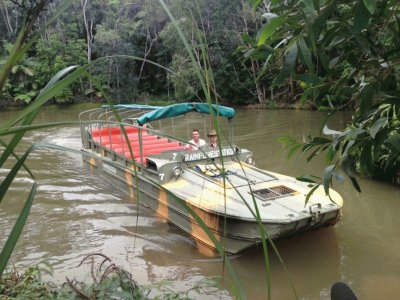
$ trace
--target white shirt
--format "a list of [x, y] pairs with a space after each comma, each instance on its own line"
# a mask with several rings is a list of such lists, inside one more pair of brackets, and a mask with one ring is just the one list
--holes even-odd
[[197, 144], [194, 140], [195, 139], [193, 139], [189, 141], [189, 143], [194, 144], [197, 146], [189, 145], [188, 146], [189, 149], [191, 147], [192, 150], [197, 150], [201, 147], [205, 145], [206, 145], [206, 144], [205, 140], [201, 139], [200, 138]]

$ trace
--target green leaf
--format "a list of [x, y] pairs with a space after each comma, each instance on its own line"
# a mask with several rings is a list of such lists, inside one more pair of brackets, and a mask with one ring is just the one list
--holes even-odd
[[376, 9], [377, 1], [375, 0], [363, 0], [363, 2], [366, 8], [369, 12], [371, 14], [373, 14], [374, 13]]
[[[331, 14], [333, 14], [337, 8], [337, 0], [332, 0], [329, 4], [324, 6], [324, 9], [320, 15], [316, 18], [315, 19], [312, 25], [311, 24], [313, 34], [316, 38], [319, 36], [323, 28], [327, 25], [327, 21]], [[314, 4], [317, 4], [318, 6], [317, 10], [319, 10], [319, 1], [314, 1]]]
[[[52, 127], [68, 125], [75, 124], [81, 124], [81, 122], [79, 121], [68, 121], [64, 122], [54, 122], [41, 124], [29, 125], [25, 125], [14, 127], [11, 128], [1, 132], [0, 136], [4, 136], [12, 134], [18, 133], [35, 130], [48, 128]], [[5, 147], [7, 146], [6, 144]]]
[[336, 57], [330, 60], [328, 66], [329, 69], [333, 69], [339, 61], [340, 57], [339, 55], [338, 57]]
[[320, 185], [318, 184], [314, 186], [308, 193], [305, 200], [305, 207], [309, 201], [310, 198], [313, 194], [317, 188], [319, 188]]
[[359, 192], [361, 192], [361, 189], [358, 183], [353, 174], [352, 169], [352, 162], [348, 156], [346, 155], [342, 157], [341, 162], [341, 166], [346, 175], [349, 177], [355, 189]]
[[329, 193], [329, 188], [332, 180], [333, 172], [336, 166], [336, 165], [332, 164], [334, 165], [329, 165], [329, 166], [325, 168], [323, 178], [323, 184], [326, 195], [330, 194]]
[[256, 11], [257, 7], [258, 7], [262, 0], [248, 0], [254, 11]]
[[290, 74], [294, 72], [294, 68], [297, 57], [298, 52], [298, 48], [296, 43], [292, 43], [291, 47], [288, 50], [286, 54], [284, 65], [280, 72], [273, 82], [273, 86], [279, 85], [283, 83], [283, 82], [289, 75]]
[[[1, 153], [0, 160], [0, 168], [1, 168], [8, 158], [13, 152], [15, 148], [16, 148], [23, 136], [25, 132], [24, 131], [20, 131], [16, 133], [8, 144], [5, 150]], [[29, 125], [32, 123], [36, 116], [38, 112], [38, 110], [36, 110], [25, 116], [23, 121], [22, 124], [24, 126]], [[2, 134], [5, 130], [0, 129], [0, 131]]]
[[298, 144], [294, 146], [293, 146], [288, 153], [286, 159], [288, 160], [292, 159], [291, 158], [297, 151], [301, 146], [302, 145]]
[[13, 180], [22, 166], [23, 166], [26, 159], [32, 150], [34, 148], [30, 147], [25, 153], [17, 162], [1, 183], [0, 186], [0, 204]]
[[353, 34], [357, 34], [361, 33], [362, 30], [366, 28], [369, 22], [370, 14], [369, 12], [364, 5], [360, 0], [355, 7], [355, 16], [352, 31]]
[[319, 55], [320, 60], [322, 65], [326, 72], [327, 71], [329, 70], [329, 62], [330, 60], [328, 56], [325, 52], [320, 52]]
[[295, 64], [297, 58], [298, 52], [298, 47], [296, 43], [293, 43], [287, 52], [284, 67], [285, 67], [291, 72], [295, 71], [294, 70]]
[[15, 247], [24, 227], [32, 206], [35, 194], [36, 194], [37, 186], [36, 182], [34, 182], [32, 188], [23, 208], [11, 232], [6, 241], [0, 254], [0, 276], [2, 275], [6, 267], [10, 257]]
[[385, 166], [385, 169], [387, 169], [393, 162], [394, 161], [400, 157], [400, 134], [396, 134], [388, 138], [384, 143], [390, 150], [390, 154], [388, 158], [387, 159]]
[[338, 135], [342, 134], [342, 132], [334, 130], [329, 129], [327, 125], [325, 124], [323, 128], [323, 131], [322, 131], [324, 135]]
[[373, 149], [372, 146], [372, 142], [366, 142], [361, 149], [359, 157], [359, 163], [360, 173], [363, 175], [367, 176], [371, 176], [372, 170], [372, 163], [373, 165], [372, 156]]
[[388, 119], [386, 116], [385, 118], [381, 118], [379, 119], [370, 127], [369, 132], [371, 137], [374, 138], [375, 138], [376, 135], [384, 125], [388, 123]]
[[297, 74], [294, 76], [296, 80], [297, 80], [312, 84], [319, 84], [321, 81], [321, 79], [314, 74], [310, 73], [305, 73], [307, 74]]
[[296, 177], [296, 180], [303, 182], [311, 183], [315, 183], [316, 181], [316, 180], [320, 179], [319, 177], [311, 175], [301, 175], [303, 176]]
[[357, 181], [355, 177], [349, 177], [352, 183], [354, 188], [360, 193], [361, 193], [361, 189], [360, 186]]
[[307, 9], [312, 12], [313, 11], [315, 11], [314, 2], [313, 0], [302, 0], [302, 1]]
[[336, 152], [333, 148], [333, 146], [330, 146], [328, 149], [328, 150], [326, 154], [326, 159], [328, 163], [331, 163], [333, 159], [335, 156]]
[[314, 157], [320, 153], [321, 146], [317, 147], [311, 154], [311, 155], [308, 156], [306, 160], [307, 162], [311, 161]]
[[310, 142], [313, 144], [317, 145], [321, 145], [328, 144], [332, 142], [331, 140], [323, 137], [316, 137]]
[[310, 71], [314, 70], [314, 66], [312, 62], [311, 52], [310, 51], [303, 37], [299, 40], [299, 46], [305, 62], [307, 66]]
[[260, 46], [262, 45], [274, 34], [278, 27], [282, 25], [286, 19], [287, 18], [287, 14], [285, 14], [283, 15], [278, 17], [265, 24], [262, 29], [261, 33], [258, 40], [258, 46]]
[[368, 39], [362, 34], [361, 33], [359, 34], [355, 34], [354, 36], [356, 40], [363, 50], [367, 52], [370, 50], [370, 43]]
[[[31, 177], [32, 179], [36, 179], [35, 178], [31, 170], [24, 164], [23, 165], [24, 169], [26, 170]], [[0, 141], [0, 145], [1, 145], [5, 148], [9, 147], [8, 146], [6, 143], [1, 140]], [[19, 156], [17, 156], [13, 151], [11, 154], [17, 161], [20, 160]]]

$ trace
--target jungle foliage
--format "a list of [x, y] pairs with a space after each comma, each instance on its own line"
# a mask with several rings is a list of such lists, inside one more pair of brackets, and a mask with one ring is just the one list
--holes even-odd
[[[32, 102], [38, 93], [55, 73], [70, 65], [82, 65], [101, 57], [109, 57], [97, 63], [90, 70], [91, 78], [81, 80], [53, 99], [57, 103], [66, 103], [104, 100], [102, 93], [106, 93], [117, 102], [126, 103], [149, 99], [150, 97], [172, 99], [176, 101], [188, 101], [205, 97], [196, 78], [196, 71], [173, 25], [158, 0], [144, 0], [132, 2], [124, 0], [108, 1], [101, 0], [93, 1], [82, 0], [74, 2], [65, 13], [61, 15], [53, 26], [46, 28], [19, 62], [20, 67], [14, 68], [0, 97], [4, 105]], [[202, 66], [203, 46], [196, 35], [201, 32], [202, 41], [206, 43], [216, 82], [218, 82], [218, 97], [227, 103], [242, 104], [264, 101], [254, 93], [254, 74], [240, 52], [235, 51], [242, 43], [241, 33], [246, 32], [254, 36], [261, 25], [261, 16], [251, 10], [250, 5], [243, 0], [202, 0], [194, 1], [175, 0], [168, 1], [168, 5], [178, 21], [196, 56], [198, 65]], [[14, 44], [20, 26], [23, 22], [27, 8], [16, 4], [19, 1], [3, 1], [0, 9], [4, 17], [0, 23], [1, 65], [8, 55], [8, 45]], [[46, 19], [53, 11], [59, 0], [48, 0], [46, 12], [35, 24], [36, 28], [41, 28]], [[152, 61], [169, 68], [169, 72], [147, 62]], [[146, 61], [133, 61], [125, 56], [143, 57]]]
[[[300, 103], [306, 103], [321, 110], [327, 110], [331, 115], [337, 110], [350, 107], [355, 110], [351, 124], [343, 131], [335, 131], [325, 127], [324, 131], [325, 137], [309, 137], [300, 143], [289, 138], [283, 139], [289, 150], [289, 156], [297, 149], [309, 153], [307, 161], [324, 150], [329, 164], [324, 172], [323, 185], [327, 188], [339, 166], [351, 179], [357, 189], [360, 190], [353, 174], [355, 169], [364, 176], [380, 178], [400, 184], [400, 125], [399, 121], [400, 99], [399, 79], [400, 75], [400, 39], [400, 6], [398, 1], [382, 1], [368, 0], [346, 1], [305, 0], [298, 2], [271, 1], [267, 6], [268, 12], [263, 15], [268, 21], [259, 32], [257, 43], [245, 54], [265, 61], [263, 70], [258, 76], [263, 76], [278, 64], [280, 71], [274, 76], [272, 87], [289, 91], [295, 99], [299, 95]], [[255, 8], [263, 5], [262, 1], [252, 1]], [[271, 61], [275, 66], [268, 67]]]

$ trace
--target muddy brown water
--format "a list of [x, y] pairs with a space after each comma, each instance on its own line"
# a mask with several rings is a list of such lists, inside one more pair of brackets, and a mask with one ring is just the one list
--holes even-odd
[[[79, 153], [58, 151], [41, 148], [31, 154], [27, 163], [34, 173], [39, 187], [25, 230], [10, 261], [21, 267], [47, 260], [54, 268], [53, 277], [47, 278], [55, 282], [64, 282], [66, 277], [82, 279], [90, 272], [87, 266], [77, 267], [83, 258], [90, 253], [102, 253], [132, 273], [135, 280], [141, 285], [150, 285], [164, 280], [168, 282], [168, 288], [176, 292], [184, 292], [210, 278], [220, 278], [226, 271], [220, 258], [206, 256], [198, 250], [190, 237], [137, 202], [125, 191], [116, 187], [110, 180], [83, 162]], [[400, 227], [400, 188], [385, 183], [360, 179], [362, 194], [356, 193], [348, 180], [334, 185], [344, 199], [343, 219], [336, 225], [276, 243], [287, 269], [287, 274], [275, 254], [270, 255], [273, 299], [295, 299], [290, 283], [291, 281], [300, 299], [329, 299], [330, 287], [335, 281], [343, 281], [349, 284], [360, 299], [398, 299], [400, 292], [400, 235], [397, 231]], [[282, 110], [239, 110], [235, 119], [235, 143], [240, 146], [252, 150], [258, 167], [293, 176], [308, 174], [321, 175], [324, 162], [322, 157], [307, 164], [304, 157], [298, 156], [287, 162], [278, 139], [281, 135], [289, 135], [301, 138], [303, 134], [317, 134], [324, 115], [318, 112]], [[230, 258], [248, 299], [267, 299], [264, 257], [261, 248], [253, 248]], [[31, 183], [26, 172], [22, 172], [0, 205], [0, 242], [4, 243], [30, 189]], [[81, 144], [79, 124], [65, 126], [27, 133], [17, 151], [20, 155], [28, 144], [35, 143], [50, 143], [80, 151]], [[74, 108], [44, 110], [38, 117], [37, 122], [48, 122], [77, 119], [80, 111]], [[233, 299], [232, 295], [226, 291], [230, 278], [224, 280], [225, 288], [217, 292], [210, 288], [188, 295], [198, 299]], [[329, 125], [335, 129], [343, 128], [348, 117], [345, 112], [330, 120]], [[0, 112], [0, 124], [14, 116], [17, 112]], [[4, 178], [11, 165], [7, 165], [0, 170], [0, 177]], [[152, 295], [157, 295], [157, 291], [153, 289]]]

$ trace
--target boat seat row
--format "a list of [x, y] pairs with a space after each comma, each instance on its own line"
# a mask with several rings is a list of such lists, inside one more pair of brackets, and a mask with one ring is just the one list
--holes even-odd
[[[139, 144], [139, 128], [126, 126], [125, 128], [134, 157], [137, 162], [141, 162], [141, 158], [140, 155], [142, 155], [145, 163], [148, 155], [157, 154], [167, 151], [178, 150], [183, 150], [187, 147], [178, 142], [172, 142], [166, 138], [162, 138], [156, 135], [151, 135], [145, 130], [141, 131], [142, 138]], [[132, 159], [132, 157], [125, 137], [121, 132], [120, 127], [106, 127], [99, 129], [93, 129], [91, 133], [93, 141], [117, 153], [122, 155], [128, 159]], [[142, 154], [140, 150], [140, 146], [142, 146]]]
[[[181, 149], [181, 146], [179, 142], [166, 142], [168, 143], [160, 142], [162, 143], [150, 144], [143, 144], [142, 149], [143, 153], [147, 153], [154, 150], [159, 150], [158, 154], [159, 153], [163, 152], [165, 150], [170, 150]], [[131, 153], [130, 152], [128, 147], [127, 145], [123, 147], [117, 147], [113, 149], [116, 153], [120, 154], [124, 154], [126, 156]], [[140, 153], [140, 149], [139, 145], [135, 144], [131, 144], [132, 150], [133, 152], [138, 154]], [[152, 153], [150, 154], [154, 154], [156, 153]]]
[[[94, 141], [104, 146], [113, 148], [115, 145], [122, 144], [126, 144], [126, 140], [124, 135], [116, 135], [112, 136], [109, 136], [101, 138], [93, 138]], [[145, 142], [158, 139], [158, 136], [154, 135], [150, 135], [146, 133], [144, 134], [143, 132], [142, 137], [142, 142], [145, 143]], [[130, 143], [139, 143], [139, 135], [137, 134], [127, 134]]]
[[[120, 127], [118, 126], [114, 127], [104, 127], [100, 129], [96, 128], [95, 128], [91, 130], [91, 134], [93, 138], [106, 137], [110, 136], [111, 135], [120, 135], [121, 133], [122, 132]], [[128, 134], [131, 133], [137, 133], [139, 129], [135, 127], [128, 126], [124, 126], [125, 130]]]

